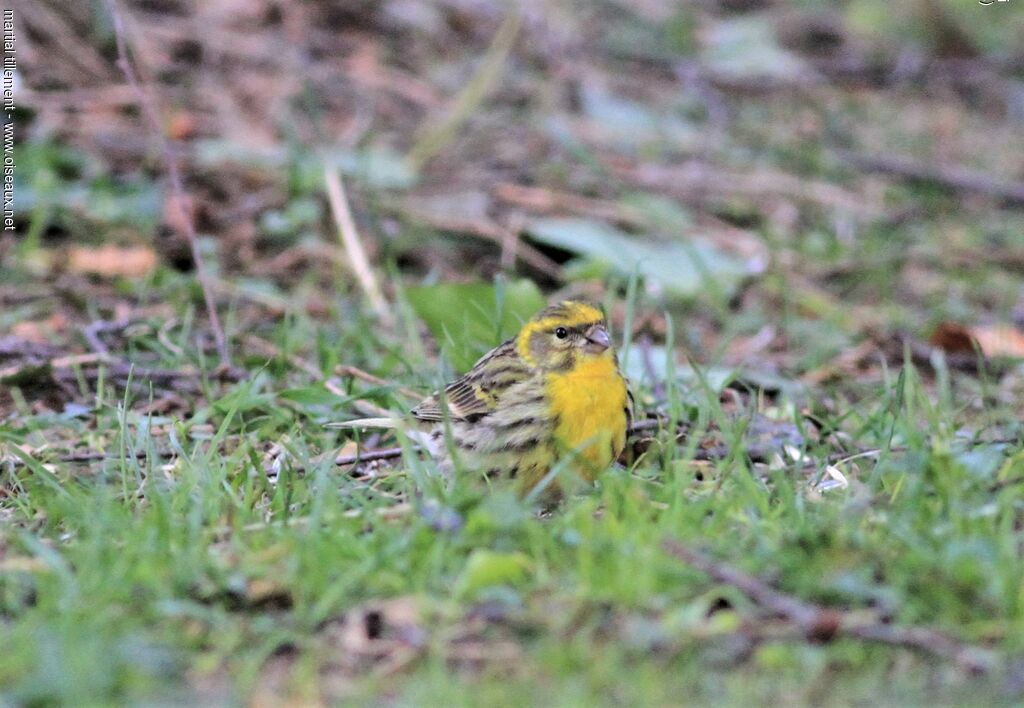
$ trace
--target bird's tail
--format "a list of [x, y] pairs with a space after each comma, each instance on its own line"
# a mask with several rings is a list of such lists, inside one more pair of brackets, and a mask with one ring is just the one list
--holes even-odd
[[399, 418], [391, 417], [380, 417], [376, 418], [365, 418], [347, 421], [343, 421], [327, 423], [325, 427], [335, 429], [379, 428], [384, 429], [391, 429], [398, 428], [402, 422]]

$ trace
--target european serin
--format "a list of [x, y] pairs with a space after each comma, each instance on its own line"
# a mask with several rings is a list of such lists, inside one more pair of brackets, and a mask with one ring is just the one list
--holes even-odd
[[[603, 315], [597, 308], [584, 302], [566, 301], [547, 307], [524, 325], [518, 335], [485, 354], [466, 374], [411, 409], [412, 422], [404, 427], [450, 470], [454, 465], [444, 438], [446, 422], [461, 466], [493, 477], [516, 477], [524, 495], [541, 482], [557, 462], [568, 457], [567, 465], [589, 481], [615, 461], [625, 446], [627, 428], [632, 417], [632, 397], [620, 372]], [[396, 427], [401, 421], [384, 418], [349, 421], [335, 427]], [[549, 489], [558, 489], [553, 480]]]

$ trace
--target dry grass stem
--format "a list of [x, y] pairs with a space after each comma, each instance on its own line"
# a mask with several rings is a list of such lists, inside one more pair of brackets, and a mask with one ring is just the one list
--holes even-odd
[[349, 259], [349, 264], [356, 276], [360, 286], [378, 317], [387, 325], [393, 324], [393, 317], [381, 290], [359, 236], [349, 205], [340, 174], [336, 168], [325, 164], [324, 171], [326, 188], [331, 210], [339, 231], [339, 235]]
[[523, 17], [517, 9], [511, 9], [498, 29], [479, 67], [464, 87], [454, 98], [441, 119], [425, 128], [409, 152], [408, 159], [413, 168], [419, 168], [451, 142], [460, 128], [480, 105], [501, 74], [502, 68], [519, 32]]
[[136, 94], [140, 105], [153, 133], [158, 139], [174, 197], [174, 201], [179, 213], [178, 222], [188, 243], [203, 294], [207, 312], [214, 335], [221, 365], [227, 369], [231, 366], [226, 338], [218, 316], [210, 282], [202, 254], [199, 248], [194, 222], [187, 206], [190, 202], [185, 191], [176, 155], [165, 135], [158, 112], [152, 99], [142, 87], [129, 58], [124, 22], [116, 0], [105, 0], [112, 19], [115, 35], [118, 58], [117, 65]]

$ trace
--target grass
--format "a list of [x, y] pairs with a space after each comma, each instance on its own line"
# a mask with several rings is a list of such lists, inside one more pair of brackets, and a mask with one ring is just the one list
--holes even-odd
[[[25, 140], [17, 157], [23, 239], [0, 260], [0, 367], [85, 351], [80, 326], [129, 314], [130, 326], [101, 335], [115, 357], [139, 366], [127, 382], [114, 365], [79, 365], [55, 377], [39, 366], [0, 390], [0, 706], [350, 703], [379, 705], [1020, 704], [1024, 593], [1020, 362], [986, 361], [979, 371], [909, 350], [941, 324], [1009, 322], [1020, 305], [1021, 211], [992, 199], [860, 172], [837, 157], [833, 147], [1015, 174], [1019, 131], [1004, 93], [1013, 73], [979, 64], [986, 81], [959, 85], [939, 62], [901, 80], [902, 58], [882, 85], [835, 82], [796, 89], [678, 82], [663, 58], [690, 54], [725, 17], [697, 7], [660, 21], [638, 19], [625, 3], [600, 3], [585, 13], [567, 5], [551, 17], [564, 29], [582, 73], [560, 71], [562, 41], [531, 18], [518, 45], [491, 26], [393, 34], [387, 22], [356, 30], [384, 47], [382, 64], [455, 98], [433, 110], [349, 80], [331, 63], [309, 72], [308, 110], [262, 116], [281, 149], [256, 153], [209, 113], [207, 83], [153, 87], [197, 115], [202, 140], [181, 141], [197, 203], [225, 330], [240, 377], [220, 376], [196, 278], [162, 264], [145, 278], [94, 277], [68, 271], [62, 248], [147, 240], [160, 220], [162, 197], [144, 150], [112, 159], [93, 134]], [[641, 406], [687, 427], [682, 441], [661, 429], [636, 464], [608, 471], [592, 488], [563, 479], [570, 492], [561, 506], [547, 511], [470, 472], [451, 480], [414, 454], [349, 470], [333, 462], [353, 441], [323, 423], [365, 415], [359, 407], [409, 408], [398, 386], [428, 393], [476, 354], [491, 321], [463, 304], [478, 287], [515, 320], [515, 298], [553, 298], [556, 287], [584, 289], [608, 310]], [[664, 305], [664, 288], [573, 254], [577, 285], [507, 266], [496, 243], [449, 232], [462, 221], [490, 233], [552, 214], [612, 222], [578, 207], [535, 210], [496, 198], [495, 186], [509, 181], [584, 197], [603, 211], [632, 209], [628, 236], [709, 237], [717, 246], [750, 239], [765, 249], [765, 270], [734, 289], [703, 282], [692, 300]], [[666, 538], [676, 540], [802, 601], [888, 626], [929, 628], [999, 655], [993, 671], [976, 675], [945, 659], [839, 635], [814, 637], [663, 550]], [[322, 181], [323, 154], [337, 163], [397, 316], [394, 328], [378, 325], [338, 264]], [[853, 0], [840, 13], [901, 58], [925, 51], [907, 39], [931, 32], [919, 9], [881, 13]], [[671, 169], [693, 159], [705, 164], [715, 187], [689, 194], [629, 177], [629, 165]], [[964, 28], [1010, 57], [1019, 33], [998, 9], [963, 5]], [[308, 137], [349, 135], [353, 97], [369, 96], [367, 135], [344, 152]], [[265, 105], [296, 105], [290, 60], [264, 78]], [[244, 85], [246, 66], [204, 61], [169, 74], [212, 72], [213, 85]], [[443, 221], [410, 218], [405, 198], [440, 198]], [[19, 347], [33, 340], [43, 353], [10, 358], [6, 333], [25, 326]], [[508, 66], [499, 82], [479, 60], [489, 41]], [[344, 42], [337, 51], [302, 45], [310, 62], [351, 58]], [[309, 15], [319, 42], [352, 29]], [[267, 12], [267, 30], [241, 44], [279, 41], [276, 12]], [[424, 138], [413, 151], [425, 169], [415, 172], [400, 150], [411, 134]], [[338, 365], [359, 367], [390, 385], [335, 375]], [[60, 130], [106, 123], [120, 103]], [[849, 484], [821, 490], [833, 463]], [[757, 385], [720, 395], [722, 380], [737, 378]], [[501, 288], [461, 284], [499, 272]], [[100, 460], [64, 460], [81, 450], [106, 453]], [[684, 123], [708, 146], [684, 146]], [[234, 41], [211, 33], [210, 56]], [[869, 353], [852, 364], [841, 359], [866, 343]], [[807, 384], [809, 374], [834, 365], [836, 373]], [[156, 11], [137, 14], [133, 22], [161, 23]], [[459, 93], [448, 76], [476, 77]], [[144, 128], [124, 143], [149, 144]], [[633, 130], [639, 115], [658, 129]]]
[[[1017, 655], [1023, 628], [1018, 482], [1024, 462], [1005, 445], [967, 446], [962, 436], [964, 409], [945, 376], [927, 387], [912, 367], [903, 368], [848, 409], [841, 406], [821, 426], [845, 432], [857, 446], [882, 449], [881, 456], [844, 465], [851, 487], [819, 494], [811, 488], [824, 463], [753, 466], [739, 453], [717, 462], [692, 462], [695, 446], [656, 445], [634, 468], [611, 470], [595, 489], [577, 489], [557, 511], [543, 515], [502, 488], [471, 477], [439, 480], [430, 461], [415, 460], [356, 477], [331, 463], [342, 439], [320, 424], [348, 415], [348, 400], [332, 396], [283, 358], [246, 357], [249, 379], [232, 385], [204, 380], [202, 402], [188, 417], [137, 412], [148, 397], [142, 389], [81, 381], [91, 412], [44, 418], [25, 410], [4, 421], [0, 545], [0, 608], [5, 660], [0, 666], [1, 695], [10, 704], [238, 700], [248, 696], [375, 700], [403, 704], [514, 702], [665, 704], [676, 701], [850, 703], [882, 695], [897, 703], [1020, 698], [1000, 673], [972, 678], [946, 663], [901, 650], [849, 640], [812, 644], [765, 615], [735, 588], [716, 583], [660, 550], [664, 538], [680, 539], [810, 602], [878, 613], [899, 623], [925, 625]], [[260, 332], [281, 351], [317, 355], [325, 372], [343, 359], [374, 370], [371, 362], [394, 360], [400, 349], [359, 321], [323, 327], [297, 312]], [[751, 413], [724, 411], [716, 392], [696, 385], [680, 390], [671, 378], [667, 395], [696, 431], [714, 430], [727, 442], [741, 441]], [[45, 463], [48, 454], [21, 452], [64, 438], [110, 452], [111, 459], [87, 464]], [[145, 332], [129, 348], [159, 354], [161, 367], [203, 366], [187, 348], [174, 353]], [[767, 417], [805, 425], [794, 400], [779, 399], [761, 407]], [[389, 390], [349, 382], [351, 396], [402, 406]], [[825, 461], [833, 444], [807, 435], [802, 453]], [[391, 368], [431, 372], [428, 359], [403, 358]], [[184, 312], [196, 304], [179, 297], [173, 306]], [[403, 382], [428, 386], [430, 381], [402, 375]]]

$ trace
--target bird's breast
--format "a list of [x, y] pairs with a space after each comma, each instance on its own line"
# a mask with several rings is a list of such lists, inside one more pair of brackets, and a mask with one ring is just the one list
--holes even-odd
[[548, 374], [545, 384], [549, 401], [557, 421], [553, 435], [560, 447], [578, 451], [589, 469], [584, 471], [589, 477], [607, 467], [619, 454], [625, 445], [627, 393], [625, 381], [619, 373], [612, 356], [602, 356], [579, 362], [569, 372]]

